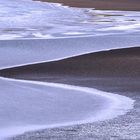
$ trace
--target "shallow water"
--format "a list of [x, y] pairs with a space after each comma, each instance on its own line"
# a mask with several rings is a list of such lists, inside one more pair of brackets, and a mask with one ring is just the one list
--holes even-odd
[[134, 101], [126, 97], [105, 92], [93, 89], [81, 87], [67, 85], [61, 84], [48, 83], [29, 81], [19, 80], [15, 80], [0, 78], [0, 86], [1, 90], [0, 95], [1, 96], [0, 103], [0, 139], [23, 133], [27, 131], [50, 127], [55, 127], [67, 125], [77, 124], [90, 122], [99, 121], [107, 119], [110, 119], [119, 115], [125, 114], [127, 111], [133, 107], [133, 103]]
[[60, 5], [61, 4], [45, 3], [37, 2], [29, 0], [0, 0], [0, 39], [3, 40], [7, 39], [32, 38], [43, 38], [47, 39], [52, 38], [68, 37], [73, 36], [101, 35], [112, 34], [123, 34], [133, 32], [139, 33], [140, 29], [140, 12], [114, 11], [109, 11], [89, 9], [79, 8], [72, 8]]

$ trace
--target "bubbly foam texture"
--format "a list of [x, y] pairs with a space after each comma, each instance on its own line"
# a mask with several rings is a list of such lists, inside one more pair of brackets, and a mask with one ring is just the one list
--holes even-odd
[[74, 36], [99, 35], [113, 34], [133, 32], [140, 32], [140, 12], [115, 11], [96, 10], [92, 9], [78, 8], [72, 8], [65, 6], [60, 5], [62, 4], [47, 3], [37, 2], [29, 0], [0, 0], [0, 40], [10, 39], [39, 38], [43, 38], [47, 39], [52, 38], [69, 37]]

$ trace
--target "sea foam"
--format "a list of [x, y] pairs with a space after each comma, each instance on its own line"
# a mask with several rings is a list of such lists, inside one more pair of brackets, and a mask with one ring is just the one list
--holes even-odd
[[[97, 10], [93, 9], [83, 8], [72, 8], [65, 6], [60, 5], [62, 4], [47, 3], [43, 3], [38, 1], [24, 0], [0, 0], [0, 40], [10, 39], [29, 38], [41, 38], [48, 39], [52, 38], [69, 37], [74, 36], [101, 35], [116, 34], [120, 34], [131, 32], [140, 32], [140, 12], [116, 11]], [[132, 30], [128, 27], [133, 27], [133, 30]]]

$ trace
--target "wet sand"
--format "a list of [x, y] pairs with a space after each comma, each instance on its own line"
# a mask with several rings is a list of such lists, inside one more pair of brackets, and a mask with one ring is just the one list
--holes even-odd
[[13, 78], [21, 79], [42, 81], [62, 83], [74, 85], [90, 87], [98, 89], [103, 91], [115, 93], [129, 97], [135, 100], [135, 104], [133, 109], [125, 115], [123, 115], [111, 120], [107, 120], [102, 122], [98, 122], [81, 125], [77, 125], [73, 126], [56, 128], [52, 129], [45, 129], [41, 131], [31, 132], [26, 133], [15, 138], [12, 139], [17, 140], [42, 140], [51, 139], [64, 140], [68, 139], [83, 140], [95, 139], [99, 140], [118, 139], [134, 139], [138, 140], [140, 136], [140, 123], [139, 119], [140, 113], [140, 60], [140, 50], [139, 46], [134, 48], [124, 49], [120, 49], [111, 51], [107, 51], [95, 53], [92, 53], [71, 58], [66, 59], [53, 62], [49, 62], [40, 64], [36, 64], [3, 70], [0, 72], [2, 76]]
[[[13, 77], [18, 78], [29, 79], [33, 79], [36, 77], [42, 81], [41, 77], [42, 78], [46, 78], [44, 77], [48, 75], [56, 76], [65, 77], [63, 76], [76, 77], [92, 77], [90, 76], [97, 77], [127, 77], [131, 78], [140, 76], [140, 47], [132, 47], [134, 48], [123, 49], [119, 49], [111, 51], [104, 51], [95, 53], [91, 53], [75, 57], [69, 58], [63, 60], [51, 62], [36, 64], [32, 64], [25, 66], [21, 66], [13, 68], [9, 68], [2, 70], [1, 70], [0, 74], [3, 76]], [[60, 78], [57, 82], [59, 82]], [[48, 78], [47, 81], [49, 80]]]
[[140, 9], [140, 1], [138, 0], [41, 0], [39, 1], [48, 2], [61, 3], [68, 6], [75, 7], [89, 8], [93, 8], [101, 10], [122, 10], [135, 11], [139, 11]]

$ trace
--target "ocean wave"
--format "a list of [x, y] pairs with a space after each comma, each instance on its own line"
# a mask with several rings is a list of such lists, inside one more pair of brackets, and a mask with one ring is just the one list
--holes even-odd
[[0, 40], [26, 38], [46, 38], [44, 39], [77, 36], [100, 35], [117, 34], [121, 34], [131, 32], [135, 32], [139, 33], [140, 29], [140, 12], [122, 11], [111, 11], [99, 10], [83, 8], [72, 8], [59, 4], [49, 3], [45, 3], [37, 2], [29, 0], [0, 0]]

